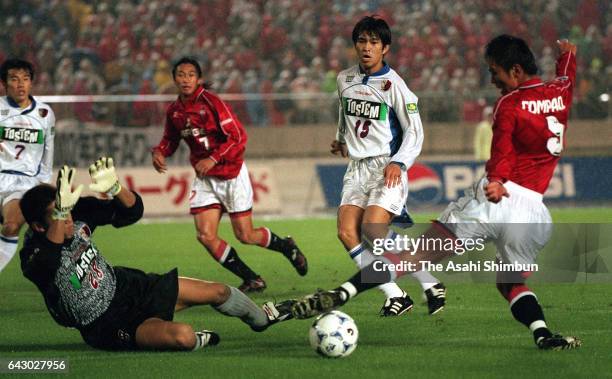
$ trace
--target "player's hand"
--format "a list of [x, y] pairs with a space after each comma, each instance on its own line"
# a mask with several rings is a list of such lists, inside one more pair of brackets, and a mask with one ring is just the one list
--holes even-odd
[[114, 166], [113, 159], [108, 157], [101, 157], [94, 163], [89, 166], [89, 172], [92, 182], [88, 188], [92, 191], [107, 194], [111, 196], [116, 196], [121, 191], [122, 187], [118, 180], [118, 178]]
[[577, 46], [566, 39], [560, 39], [562, 40], [557, 40], [557, 43], [561, 54], [565, 53], [566, 52], [570, 52], [575, 55], [577, 51]]
[[389, 188], [393, 188], [401, 183], [401, 179], [402, 171], [399, 165], [394, 163], [390, 163], [385, 167], [384, 172], [384, 178], [385, 180], [384, 185]]
[[510, 197], [510, 196], [503, 184], [497, 181], [493, 181], [488, 183], [485, 187], [485, 193], [487, 200], [494, 203], [498, 203], [504, 197]]
[[72, 190], [74, 180], [76, 173], [76, 169], [64, 165], [60, 170], [57, 179], [57, 188], [55, 206], [52, 215], [52, 220], [66, 220], [79, 198], [83, 188], [83, 185], [79, 185], [75, 190]]
[[331, 144], [331, 153], [337, 156], [339, 152], [342, 157], [348, 157], [348, 150], [346, 144], [337, 140], [334, 140]]
[[213, 159], [209, 158], [205, 158], [197, 162], [195, 166], [196, 173], [198, 177], [202, 177], [206, 175], [206, 173], [216, 165], [216, 163]]
[[167, 168], [165, 161], [165, 158], [162, 153], [158, 150], [154, 150], [152, 154], [152, 163], [155, 169], [158, 173], [162, 173], [166, 172]]

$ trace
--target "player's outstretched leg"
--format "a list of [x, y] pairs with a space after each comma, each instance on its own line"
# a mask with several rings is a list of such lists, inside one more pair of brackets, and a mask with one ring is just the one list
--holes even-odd
[[500, 292], [509, 302], [511, 312], [515, 319], [530, 329], [533, 334], [534, 340], [538, 348], [546, 350], [561, 350], [577, 348], [581, 346], [581, 340], [573, 336], [563, 336], [559, 334], [552, 333], [548, 328], [544, 316], [543, 311], [534, 293], [523, 283], [505, 283], [500, 280], [499, 274], [498, 279], [497, 287]]
[[[389, 271], [379, 271], [374, 268], [373, 262], [359, 271], [339, 287], [335, 289], [327, 291], [320, 290], [313, 294], [309, 295], [297, 300], [293, 305], [291, 309], [293, 316], [298, 319], [310, 318], [342, 306], [352, 298], [363, 292], [377, 287], [381, 284], [390, 282], [394, 279], [391, 275]], [[368, 278], [367, 282], [363, 282], [362, 278]]]

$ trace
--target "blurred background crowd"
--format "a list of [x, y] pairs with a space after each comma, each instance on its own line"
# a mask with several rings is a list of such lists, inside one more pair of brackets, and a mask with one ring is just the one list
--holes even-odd
[[[483, 47], [490, 38], [503, 32], [525, 37], [535, 52], [543, 78], [553, 77], [556, 53], [555, 40], [566, 37], [578, 44], [578, 81], [575, 92], [574, 118], [609, 118], [609, 85], [612, 80], [612, 8], [608, 0], [517, 0], [504, 2], [495, 0], [389, 0], [367, 1], [344, 0], [322, 1], [300, 0], [210, 0], [206, 1], [136, 0], [0, 0], [0, 61], [9, 56], [20, 56], [35, 63], [38, 72], [35, 95], [174, 94], [175, 90], [171, 74], [172, 62], [184, 54], [199, 58], [204, 70], [204, 79], [211, 84], [214, 91], [225, 94], [259, 94], [230, 102], [245, 125], [264, 126], [335, 122], [335, 77], [339, 71], [356, 63], [350, 33], [357, 20], [366, 14], [379, 14], [392, 26], [393, 44], [387, 59], [419, 97], [424, 119], [428, 121], [477, 121], [497, 96], [482, 58]], [[142, 103], [85, 103], [55, 106], [60, 118], [69, 114], [82, 122], [105, 122], [120, 126], [158, 125], [162, 122], [163, 104]], [[261, 94], [291, 94], [272, 99]]]

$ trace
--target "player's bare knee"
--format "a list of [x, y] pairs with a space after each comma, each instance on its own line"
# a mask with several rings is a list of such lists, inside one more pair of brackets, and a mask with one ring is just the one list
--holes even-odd
[[187, 350], [191, 349], [195, 346], [196, 342], [196, 337], [193, 329], [190, 325], [184, 324], [175, 324], [172, 328], [172, 333], [175, 345], [179, 349], [183, 350]]
[[235, 234], [236, 238], [243, 244], [254, 244], [256, 240], [254, 231], [250, 233], [242, 230], [239, 230], [235, 232]]
[[215, 243], [218, 238], [218, 236], [214, 233], [210, 231], [205, 230], [203, 231], [198, 231], [196, 236], [198, 241], [202, 244], [207, 247], [211, 246]]
[[215, 301], [214, 299], [215, 304], [221, 304], [226, 302], [229, 298], [231, 294], [231, 290], [227, 285], [220, 283], [214, 283], [214, 290], [213, 288], [214, 293]]
[[359, 237], [355, 231], [348, 229], [339, 228], [338, 231], [338, 235], [337, 233], [338, 238], [344, 245], [348, 247], [353, 246], [359, 243], [360, 240]]
[[18, 235], [20, 230], [21, 226], [19, 223], [10, 221], [5, 221], [2, 226], [2, 234], [7, 237], [13, 237]]

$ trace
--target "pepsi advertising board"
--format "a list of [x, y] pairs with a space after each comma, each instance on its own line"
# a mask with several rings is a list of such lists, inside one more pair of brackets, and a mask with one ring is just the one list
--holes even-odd
[[[423, 207], [435, 205], [444, 205], [461, 197], [466, 189], [472, 186], [484, 173], [485, 162], [463, 161], [419, 161], [412, 166], [408, 172], [409, 180], [409, 204], [413, 207]], [[585, 202], [612, 201], [612, 157], [601, 158], [564, 158], [560, 160], [545, 195], [545, 201], [550, 202], [566, 201]], [[342, 187], [342, 180], [347, 166], [343, 164], [321, 164], [316, 166], [328, 208], [339, 206]]]

